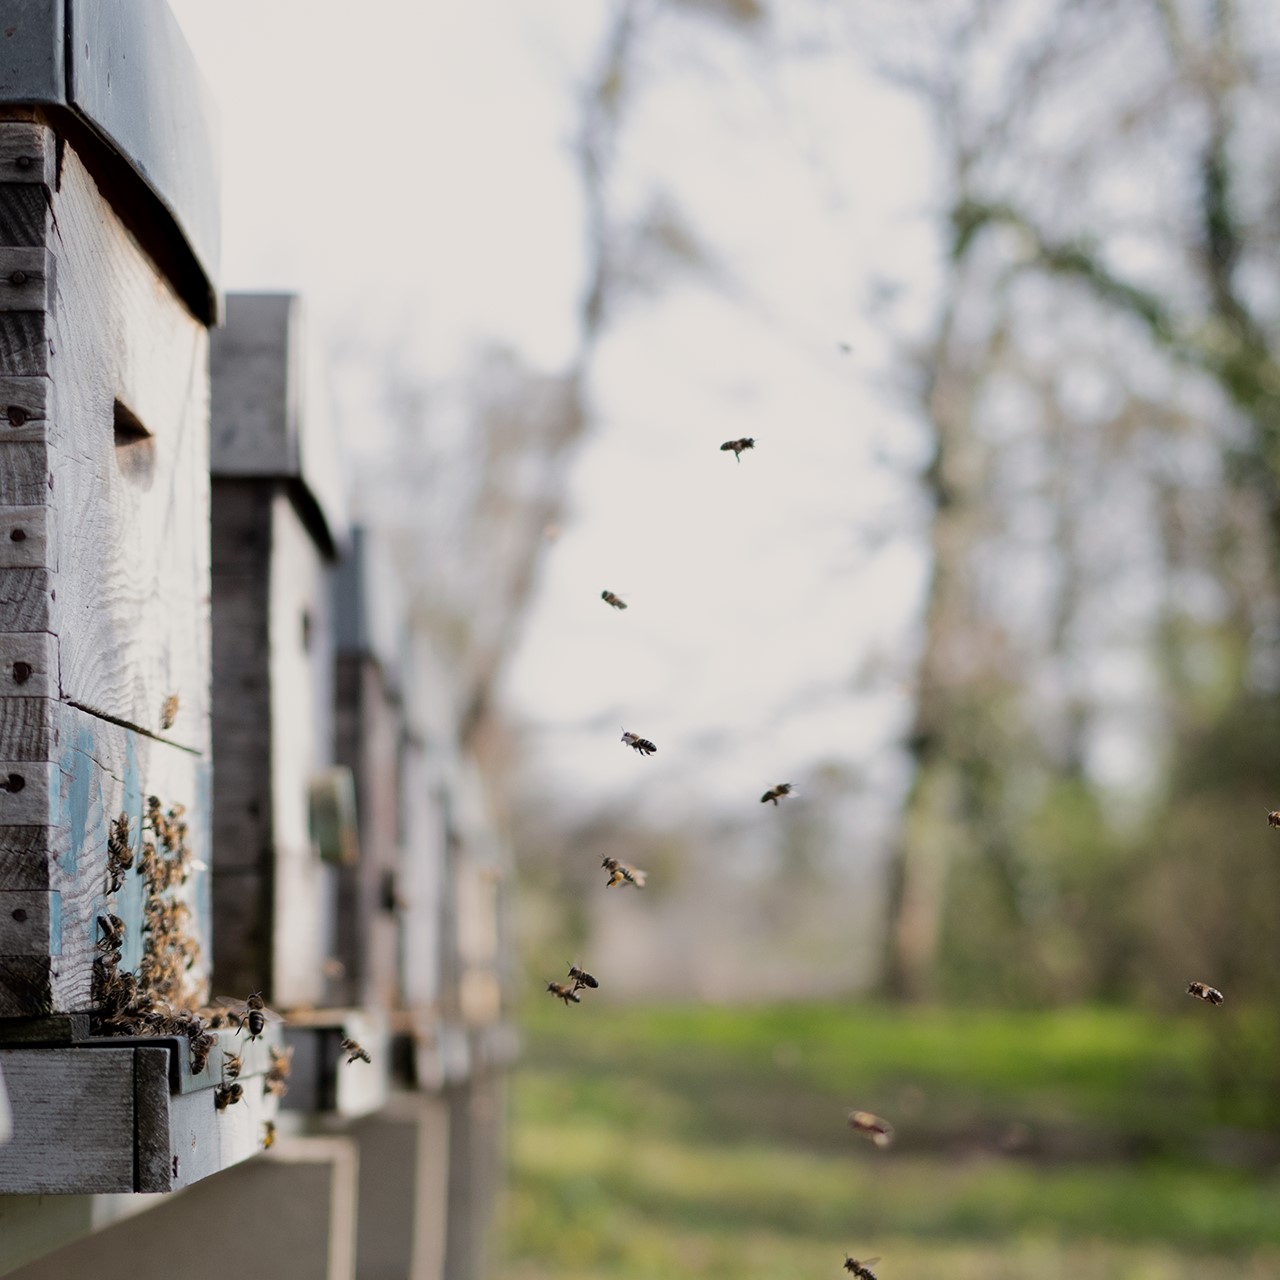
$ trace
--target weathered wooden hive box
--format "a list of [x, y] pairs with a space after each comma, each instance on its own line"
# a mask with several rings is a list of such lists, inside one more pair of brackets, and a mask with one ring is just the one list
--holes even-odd
[[332, 976], [337, 866], [355, 850], [321, 846], [312, 823], [312, 794], [333, 764], [333, 698], [332, 571], [345, 532], [333, 450], [321, 430], [323, 405], [306, 396], [299, 299], [287, 294], [230, 295], [225, 327], [213, 336], [213, 423], [210, 462], [213, 496], [213, 664], [218, 697], [213, 710], [213, 741], [217, 794], [214, 822], [213, 913], [219, 946], [215, 970], [220, 991], [263, 991], [272, 1005], [317, 1006], [328, 999]]
[[[342, 929], [354, 910], [365, 863], [356, 814], [356, 788], [350, 769], [335, 756], [335, 683], [334, 576], [348, 540], [337, 449], [329, 428], [323, 387], [309, 373], [300, 298], [286, 294], [235, 294], [228, 296], [226, 322], [212, 343], [212, 503], [215, 810], [213, 832], [213, 922], [219, 945], [214, 968], [217, 991], [238, 995], [257, 990], [288, 1017], [284, 1035], [293, 1058], [287, 1108], [364, 1115], [385, 1101], [388, 1080], [383, 1019], [365, 987], [367, 932], [353, 945]], [[367, 1048], [375, 1062], [347, 1064], [339, 1044], [347, 1036]]]
[[0, 1192], [168, 1191], [258, 1149], [255, 1126], [274, 1106], [252, 1082], [267, 1070], [265, 1044], [246, 1055], [243, 1108], [216, 1109], [221, 1053], [212, 1036], [202, 1042], [188, 1013], [207, 999], [209, 970], [210, 677], [208, 419], [208, 327], [216, 320], [217, 159], [199, 76], [167, 7], [155, 0], [51, 0], [6, 6], [0, 67], [0, 1060], [15, 1119], [13, 1139], [0, 1148]]

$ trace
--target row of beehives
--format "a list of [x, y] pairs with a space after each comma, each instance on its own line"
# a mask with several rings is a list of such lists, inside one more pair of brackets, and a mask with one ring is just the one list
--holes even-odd
[[[510, 1037], [501, 1020], [499, 906], [501, 846], [491, 833], [477, 779], [457, 753], [446, 682], [426, 639], [408, 626], [390, 562], [370, 533], [345, 527], [334, 458], [316, 402], [304, 407], [296, 299], [281, 294], [230, 297], [226, 327], [212, 335], [211, 583], [168, 602], [171, 611], [211, 600], [212, 695], [176, 674], [165, 684], [151, 734], [94, 715], [64, 695], [53, 705], [55, 760], [44, 813], [52, 890], [21, 897], [28, 909], [43, 897], [47, 956], [28, 950], [38, 981], [20, 985], [0, 971], [1, 1062], [19, 1107], [14, 1138], [0, 1153], [0, 1188], [10, 1193], [170, 1190], [254, 1153], [273, 1132], [282, 1052], [291, 1058], [284, 1110], [366, 1115], [385, 1103], [396, 1063], [404, 1083], [438, 1089], [506, 1056]], [[210, 1028], [210, 998], [259, 993], [287, 1019], [247, 1052], [236, 1025]], [[78, 1130], [107, 1156], [86, 1162], [73, 1147], [49, 1145], [50, 1113], [30, 1109], [53, 1092], [59, 1128]], [[174, 451], [170, 475], [156, 457], [148, 488], [168, 482], [167, 538], [185, 518], [174, 498], [182, 455]], [[131, 1123], [120, 1124], [109, 1099], [130, 1090], [145, 1060], [156, 1095], [138, 1094]], [[341, 1042], [363, 1044], [371, 1061], [348, 1062]], [[76, 901], [72, 919], [50, 904]]]

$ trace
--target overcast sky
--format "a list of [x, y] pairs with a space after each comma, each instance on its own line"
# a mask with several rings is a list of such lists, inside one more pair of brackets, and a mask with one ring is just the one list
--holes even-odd
[[[683, 802], [757, 803], [760, 791], [825, 759], [874, 768], [906, 704], [909, 624], [922, 576], [911, 475], [923, 456], [919, 433], [891, 389], [894, 333], [920, 328], [931, 307], [936, 258], [927, 131], [913, 104], [875, 81], [844, 46], [784, 58], [784, 32], [748, 44], [688, 23], [652, 45], [626, 135], [617, 193], [626, 200], [659, 189], [674, 200], [712, 259], [715, 271], [627, 305], [603, 341], [591, 391], [597, 422], [575, 465], [567, 521], [547, 553], [540, 592], [506, 685], [511, 704], [532, 726], [537, 764], [558, 787], [600, 799], [631, 792]], [[479, 342], [505, 340], [533, 367], [562, 370], [574, 349], [582, 272], [580, 196], [571, 156], [575, 91], [597, 47], [599, 6], [578, 0], [486, 0], [418, 6], [371, 0], [356, 8], [320, 0], [171, 0], [211, 84], [222, 115], [225, 288], [298, 290], [307, 300], [312, 342], [392, 349], [427, 380], [453, 377]], [[659, 755], [644, 761], [618, 742], [623, 726], [657, 741]], [[377, 423], [345, 422], [355, 452], [377, 439]], [[719, 443], [746, 434], [758, 442], [738, 463]], [[873, 697], [853, 688], [869, 660], [875, 669]], [[619, 614], [599, 600], [606, 586], [631, 604]]]

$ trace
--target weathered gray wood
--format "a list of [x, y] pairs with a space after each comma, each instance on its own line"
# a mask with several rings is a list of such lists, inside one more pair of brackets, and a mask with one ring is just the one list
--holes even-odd
[[46, 377], [23, 377], [0, 375], [0, 443], [29, 442], [41, 442], [46, 440], [48, 432], [48, 412], [50, 380]]
[[54, 577], [47, 568], [33, 569], [0, 569], [0, 633], [46, 631], [54, 630], [51, 614], [56, 588]]
[[30, 311], [0, 311], [0, 367], [10, 376], [39, 376], [48, 372], [50, 359], [55, 350], [54, 339], [49, 330], [46, 313]]
[[90, 1029], [90, 1017], [86, 1014], [74, 1014], [29, 1018], [7, 1019], [0, 1025], [0, 1043], [7, 1047], [22, 1045], [46, 1045], [51, 1046], [68, 1045], [88, 1039]]
[[4, 446], [0, 451], [0, 507], [46, 506], [51, 498], [52, 488], [49, 450], [43, 442], [26, 442], [10, 440], [7, 436], [0, 435], [0, 441]]
[[[48, 632], [0, 633], [0, 699], [14, 699], [33, 700], [57, 696], [57, 639]], [[16, 744], [4, 746], [0, 753], [11, 757], [21, 753]], [[41, 719], [48, 719], [41, 708]]]
[[46, 243], [50, 222], [50, 202], [47, 190], [36, 184], [25, 185], [3, 182], [0, 186], [0, 243], [10, 246], [40, 246]]
[[52, 189], [56, 183], [56, 140], [51, 130], [43, 125], [32, 122], [6, 121], [0, 125], [0, 182], [7, 184], [38, 184]]
[[[88, 1009], [93, 960], [97, 954], [97, 916], [108, 908], [126, 922], [126, 962], [136, 965], [143, 921], [144, 898], [136, 864], [117, 895], [106, 898], [108, 826], [122, 813], [129, 814], [133, 846], [138, 850], [146, 796], [155, 794], [166, 808], [185, 806], [189, 845], [194, 861], [208, 864], [208, 762], [193, 754], [62, 703], [39, 699], [1, 698], [0, 703], [0, 741], [12, 740], [16, 731], [4, 726], [26, 725], [27, 740], [38, 750], [43, 742], [48, 758], [0, 763], [0, 783], [14, 772], [25, 779], [21, 791], [0, 791], [0, 888], [55, 891], [60, 909], [56, 930], [50, 926], [58, 964], [33, 972], [26, 956], [8, 957], [0, 946], [0, 1009], [4, 1016]], [[178, 892], [192, 912], [187, 925], [198, 950], [187, 976], [195, 1004], [206, 998], [209, 967], [209, 922], [203, 908], [206, 871], [194, 865], [189, 881]], [[47, 707], [47, 720], [32, 708]]]
[[164, 1269], [194, 1280], [353, 1280], [357, 1151], [349, 1138], [283, 1138], [273, 1151], [155, 1206], [143, 1214], [117, 1222], [25, 1267], [20, 1280], [62, 1280], [82, 1276], [100, 1280], [138, 1280]]
[[353, 1125], [350, 1131], [359, 1146], [359, 1205], [356, 1280], [443, 1280], [448, 1154], [448, 1110], [441, 1100], [420, 1095], [398, 1095], [378, 1114]]
[[171, 1152], [169, 1078], [170, 1052], [163, 1048], [137, 1047], [134, 1052], [133, 1102], [135, 1115], [135, 1191], [168, 1191], [174, 1183], [173, 1162], [176, 1153]]
[[0, 954], [8, 956], [52, 956], [60, 946], [60, 906], [57, 893], [11, 890], [0, 892]]
[[0, 700], [0, 759], [16, 761], [48, 761], [55, 758], [55, 718], [58, 709], [49, 699], [36, 696], [22, 696], [28, 686], [36, 682], [34, 675], [23, 682], [15, 684], [11, 664], [7, 669], [12, 696]]
[[[47, 508], [43, 505], [0, 505], [0, 568], [32, 568], [47, 564], [56, 567], [56, 561], [51, 554], [47, 532]], [[0, 456], [1, 463], [12, 450], [5, 450]]]
[[0, 1064], [14, 1111], [14, 1132], [10, 1142], [0, 1148], [0, 1193], [45, 1193], [130, 1191], [134, 1190], [134, 1051], [130, 1048], [97, 1052], [71, 1049], [0, 1049]]
[[213, 872], [214, 931], [219, 940], [216, 977], [220, 991], [264, 989], [280, 1007], [318, 1004], [328, 996], [325, 960], [333, 953], [334, 868], [318, 859], [311, 838], [308, 802], [312, 775], [332, 762], [332, 657], [326, 561], [281, 486], [273, 481], [218, 481], [213, 490], [214, 682], [220, 693], [214, 709], [214, 763], [217, 786]]
[[54, 295], [55, 258], [43, 247], [0, 246], [0, 311], [44, 311], [51, 308]]
[[[57, 220], [57, 305], [49, 314], [51, 397], [46, 425], [54, 487], [44, 498], [53, 511], [48, 530], [59, 546], [59, 573], [49, 587], [49, 619], [33, 626], [29, 588], [20, 607], [0, 614], [0, 630], [50, 630], [59, 636], [63, 696], [96, 712], [203, 753], [208, 750], [209, 619], [208, 614], [207, 332], [182, 304], [103, 197], [71, 145], [64, 147], [59, 186], [52, 199]], [[0, 313], [0, 375], [32, 372], [4, 354], [4, 324], [40, 313]], [[181, 713], [171, 729], [162, 728], [162, 708], [171, 694], [180, 697]]]

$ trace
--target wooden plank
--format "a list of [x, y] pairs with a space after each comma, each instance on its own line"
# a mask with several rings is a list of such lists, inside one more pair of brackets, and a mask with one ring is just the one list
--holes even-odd
[[183, 805], [193, 868], [186, 884], [176, 891], [191, 913], [180, 927], [195, 949], [192, 967], [187, 972], [192, 1003], [204, 1003], [209, 987], [207, 872], [200, 864], [208, 863], [208, 762], [190, 753], [62, 703], [44, 699], [2, 698], [0, 702], [0, 743], [26, 739], [30, 753], [54, 758], [0, 762], [0, 783], [17, 774], [24, 779], [21, 791], [0, 791], [0, 890], [51, 891], [58, 895], [57, 965], [32, 974], [23, 962], [32, 958], [8, 953], [0, 944], [0, 1002], [5, 1016], [81, 1010], [89, 1007], [93, 960], [98, 953], [98, 916], [108, 911], [125, 921], [124, 967], [134, 969], [141, 958], [146, 893], [136, 862], [115, 894], [108, 894], [107, 843], [110, 825], [124, 812], [129, 817], [131, 847], [140, 854], [145, 797], [156, 794], [164, 810]]
[[60, 910], [59, 895], [55, 892], [44, 892], [12, 890], [0, 892], [0, 956], [54, 956], [60, 948]]
[[12, 184], [41, 184], [52, 189], [56, 183], [56, 137], [51, 129], [44, 125], [33, 122], [6, 121], [0, 124], [0, 181]]
[[133, 1101], [135, 1117], [135, 1180], [133, 1190], [140, 1192], [159, 1192], [172, 1190], [174, 1181], [173, 1164], [177, 1153], [171, 1151], [169, 1116], [169, 1068], [170, 1052], [165, 1048], [139, 1047], [134, 1049]]
[[0, 1061], [14, 1113], [14, 1131], [10, 1142], [0, 1148], [0, 1192], [32, 1194], [113, 1192], [134, 1190], [134, 1052], [130, 1048], [96, 1052], [70, 1049], [0, 1049]]
[[46, 631], [53, 631], [52, 612], [57, 580], [55, 575], [45, 568], [33, 569], [0, 569], [0, 633]]
[[[51, 504], [56, 508], [61, 567], [56, 600], [48, 625], [20, 627], [0, 619], [0, 631], [49, 629], [59, 636], [63, 695], [81, 706], [204, 754], [209, 745], [208, 337], [106, 202], [71, 145], [66, 145], [53, 201], [59, 229], [57, 299], [48, 330], [55, 349], [53, 410], [58, 444]], [[176, 694], [181, 711], [170, 728], [162, 727], [165, 702]], [[0, 341], [0, 374], [29, 372], [8, 362]], [[0, 339], [6, 318], [40, 313], [0, 313]]]
[[0, 434], [0, 441], [5, 447], [0, 450], [0, 507], [27, 507], [44, 506], [50, 501], [53, 482], [50, 451], [44, 442], [14, 441], [8, 435]]
[[[17, 700], [38, 700], [57, 696], [57, 638], [47, 632], [23, 633], [0, 633], [0, 699]], [[0, 734], [0, 753], [11, 758], [20, 753], [15, 743], [7, 745], [7, 739]], [[29, 734], [24, 728], [22, 741], [30, 741]], [[0, 725], [6, 723], [0, 715]]]
[[[17, 695], [0, 699], [0, 759], [15, 761], [50, 761], [56, 756], [55, 721], [58, 710], [56, 703], [49, 698]], [[34, 681], [29, 680], [16, 688], [23, 689]], [[10, 682], [14, 678], [10, 667]]]
[[37, 442], [47, 440], [49, 431], [49, 412], [50, 380], [46, 377], [25, 377], [0, 375], [0, 443]]
[[54, 340], [50, 332], [46, 313], [33, 311], [0, 311], [0, 368], [9, 376], [40, 376], [48, 372], [50, 358], [54, 350]]
[[45, 244], [49, 229], [50, 203], [47, 190], [38, 185], [3, 182], [0, 186], [0, 243], [11, 246], [36, 246]]
[[59, 864], [68, 858], [70, 847], [70, 828], [24, 827], [0, 827], [0, 890], [40, 890], [48, 888]]
[[90, 1019], [87, 1013], [44, 1017], [28, 1017], [4, 1020], [0, 1025], [0, 1043], [7, 1047], [22, 1045], [64, 1046], [87, 1040], [90, 1029]]
[[[50, 554], [48, 531], [48, 508], [43, 505], [0, 505], [0, 568], [32, 568], [47, 564], [56, 568], [56, 562]], [[5, 459], [12, 450], [6, 450], [0, 457]], [[0, 489], [6, 487], [0, 481]]]
[[52, 308], [55, 288], [54, 278], [55, 260], [45, 247], [0, 246], [0, 311], [44, 311]]
[[0, 1018], [7, 1018], [37, 1016], [49, 1013], [53, 1010], [55, 977], [51, 958], [28, 956], [0, 957]]
[[57, 765], [48, 761], [17, 760], [13, 761], [0, 761], [0, 826], [60, 826], [60, 780]]

